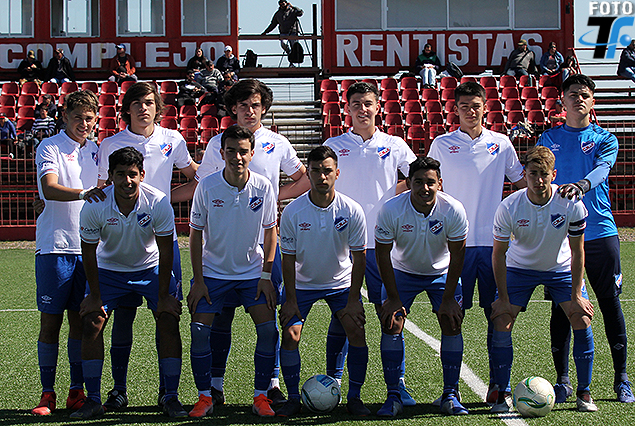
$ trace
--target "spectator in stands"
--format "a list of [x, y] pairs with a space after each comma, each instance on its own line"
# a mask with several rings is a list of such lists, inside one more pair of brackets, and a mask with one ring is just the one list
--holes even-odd
[[544, 53], [541, 59], [540, 64], [541, 72], [545, 75], [554, 75], [560, 72], [562, 66], [564, 62], [564, 58], [562, 54], [557, 51], [556, 43], [552, 41], [549, 45], [549, 49]]
[[[279, 0], [279, 8], [275, 13], [272, 18], [270, 25], [263, 31], [262, 35], [265, 35], [274, 30], [276, 26], [279, 26], [279, 31], [281, 36], [293, 35], [296, 36], [300, 33], [300, 26], [298, 18], [303, 15], [303, 10], [298, 7], [293, 6], [285, 0]], [[297, 39], [291, 42], [287, 39], [282, 38], [280, 42], [282, 48], [288, 56], [291, 52], [292, 45], [298, 42]]]
[[39, 111], [44, 108], [47, 109], [48, 116], [54, 119], [57, 117], [58, 109], [54, 101], [54, 97], [48, 94], [42, 95], [42, 101], [35, 108], [35, 117], [39, 117], [40, 115]]
[[236, 76], [240, 70], [240, 64], [238, 59], [233, 55], [233, 51], [232, 46], [226, 45], [224, 51], [224, 55], [219, 58], [216, 63], [216, 67], [221, 73], [225, 73], [227, 71], [232, 71]]
[[17, 136], [16, 129], [14, 123], [6, 117], [5, 113], [0, 113], [0, 143], [9, 147], [9, 151], [13, 150], [12, 148], [15, 143]]
[[228, 115], [225, 104], [224, 100], [224, 96], [227, 91], [236, 83], [236, 81], [233, 76], [231, 71], [223, 73], [223, 80], [219, 87], [219, 95], [217, 99], [218, 115], [220, 117]]
[[208, 92], [207, 96], [203, 99], [202, 104], [218, 104], [218, 98], [220, 87], [223, 81], [223, 74], [217, 69], [216, 69], [212, 61], [208, 60], [205, 64], [205, 68], [196, 75], [196, 81], [204, 87]]
[[426, 43], [422, 52], [417, 58], [415, 64], [415, 72], [422, 77], [423, 88], [432, 88], [436, 87], [436, 77], [439, 70], [440, 70], [441, 64], [436, 52], [432, 51], [432, 46], [428, 43]]
[[511, 52], [504, 69], [503, 74], [519, 77], [519, 76], [524, 75], [536, 74], [536, 70], [535, 53], [528, 48], [526, 40], [522, 39], [518, 43], [518, 47]]
[[205, 65], [208, 60], [203, 54], [203, 50], [201, 48], [197, 48], [193, 57], [188, 61], [187, 66], [187, 71], [192, 70], [196, 73], [206, 69]]
[[76, 81], [76, 79], [69, 59], [65, 57], [63, 49], [59, 48], [54, 51], [53, 57], [49, 62], [47, 67], [45, 80], [56, 83], [60, 85], [64, 82]]
[[56, 121], [56, 133], [58, 133], [63, 130], [65, 130], [67, 126], [65, 121], [63, 117], [64, 113], [64, 105], [60, 105], [58, 109], [58, 117]]
[[111, 75], [108, 80], [121, 84], [124, 81], [137, 81], [135, 62], [134, 58], [130, 55], [126, 53], [126, 48], [124, 44], [119, 44], [116, 46], [117, 50], [117, 55], [111, 59], [110, 64]]
[[32, 133], [36, 140], [36, 146], [45, 138], [47, 138], [55, 134], [56, 130], [56, 124], [54, 118], [48, 115], [48, 108], [42, 108], [39, 110], [40, 116], [34, 120], [32, 127]]
[[18, 72], [20, 76], [19, 83], [22, 84], [28, 81], [33, 81], [40, 85], [42, 81], [40, 80], [43, 69], [42, 63], [37, 59], [33, 50], [29, 50], [26, 59], [22, 60], [18, 67]]
[[571, 75], [577, 73], [577, 61], [574, 55], [570, 55], [566, 57], [561, 69], [562, 71], [561, 79], [563, 82]]
[[186, 73], [186, 79], [178, 83], [179, 91], [177, 95], [177, 109], [180, 109], [184, 105], [196, 105], [198, 100], [206, 91], [202, 85], [195, 81], [194, 74], [195, 74], [193, 70], [188, 70]]
[[627, 47], [623, 49], [618, 67], [617, 74], [623, 77], [629, 78], [635, 83], [635, 39], [632, 39], [630, 43]]
[[560, 125], [566, 123], [566, 117], [567, 113], [563, 106], [562, 102], [559, 98], [555, 104], [554, 110], [549, 111], [548, 115], [548, 119], [552, 126]]

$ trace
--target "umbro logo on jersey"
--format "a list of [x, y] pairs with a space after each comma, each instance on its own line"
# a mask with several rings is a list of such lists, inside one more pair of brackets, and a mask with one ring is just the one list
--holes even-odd
[[169, 143], [162, 143], [160, 146], [161, 153], [166, 157], [167, 157], [171, 154], [172, 150], [172, 144], [168, 142]]
[[211, 201], [213, 202], [212, 203], [213, 207], [223, 207], [224, 205], [224, 200], [220, 199], [215, 199]]
[[433, 220], [429, 222], [429, 229], [432, 234], [437, 235], [443, 230], [443, 221]]
[[350, 154], [350, 150], [345, 148], [344, 148], [340, 150], [339, 149], [338, 153], [340, 157], [348, 156]]
[[263, 151], [268, 154], [271, 154], [274, 150], [275, 146], [273, 143], [269, 142], [263, 142], [262, 145]]
[[560, 147], [560, 145], [555, 143], [553, 144], [552, 144], [550, 148], [552, 152], [554, 152], [559, 151]]
[[455, 145], [453, 145], [448, 148], [451, 154], [459, 153], [460, 149], [460, 147]]
[[581, 149], [585, 154], [589, 154], [593, 149], [595, 145], [594, 141], [582, 141], [581, 144]]
[[334, 224], [335, 228], [338, 232], [341, 232], [346, 229], [347, 226], [349, 222], [349, 218], [341, 217], [336, 217]]
[[406, 225], [402, 225], [401, 228], [403, 232], [413, 232], [414, 226], [410, 224], [404, 224]]
[[488, 143], [487, 146], [487, 151], [492, 155], [498, 153], [499, 149], [499, 144], [495, 143]]
[[530, 222], [529, 220], [525, 219], [520, 219], [515, 223], [520, 227], [528, 227]]
[[151, 221], [151, 217], [150, 215], [146, 213], [141, 213], [143, 214], [137, 214], [138, 224], [142, 227], [146, 227]]
[[390, 151], [391, 151], [389, 147], [378, 147], [377, 149], [378, 155], [381, 159], [385, 159], [386, 158], [390, 155]]
[[119, 223], [119, 219], [117, 218], [111, 217], [106, 220], [106, 224], [109, 225], [118, 225]]
[[554, 228], [559, 229], [564, 224], [566, 220], [566, 216], [559, 214], [552, 214], [551, 217], [551, 222], [554, 227]]
[[309, 231], [311, 227], [311, 224], [306, 222], [303, 222], [298, 225], [301, 231]]
[[41, 295], [41, 302], [44, 304], [50, 304], [52, 301], [52, 297], [51, 297], [47, 295], [43, 295], [42, 297]]
[[263, 199], [264, 198], [255, 196], [250, 199], [249, 203], [249, 207], [252, 211], [256, 212], [262, 207], [263, 203]]

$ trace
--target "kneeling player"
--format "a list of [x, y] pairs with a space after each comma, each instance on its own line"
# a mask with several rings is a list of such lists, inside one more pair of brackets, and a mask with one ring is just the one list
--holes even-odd
[[361, 387], [365, 380], [368, 356], [364, 327], [365, 319], [360, 293], [365, 267], [366, 226], [364, 213], [360, 205], [351, 199], [335, 191], [334, 186], [339, 174], [336, 154], [330, 147], [321, 146], [312, 150], [308, 157], [308, 174], [312, 188], [286, 207], [281, 218], [281, 243], [283, 275], [287, 300], [280, 309], [279, 317], [283, 330], [280, 357], [281, 368], [289, 395], [287, 403], [275, 413], [279, 416], [289, 417], [298, 414], [301, 409], [299, 386], [300, 376], [300, 355], [298, 349], [303, 323], [314, 303], [323, 298], [342, 324], [349, 342], [348, 364], [349, 376], [349, 386], [347, 408], [350, 414], [364, 416], [371, 414], [360, 399]]
[[154, 315], [160, 336], [159, 356], [166, 386], [166, 402], [163, 410], [171, 417], [183, 417], [188, 415], [178, 400], [177, 393], [181, 370], [181, 343], [178, 324], [182, 304], [169, 292], [175, 289], [172, 276], [174, 215], [169, 199], [160, 191], [144, 183], [143, 155], [131, 146], [116, 151], [109, 156], [109, 178], [114, 184], [104, 189], [107, 198], [103, 203], [83, 205], [80, 217], [80, 231], [82, 242], [82, 253], [90, 294], [82, 301], [80, 313], [83, 317], [82, 353], [84, 378], [86, 384], [87, 398], [83, 406], [71, 415], [72, 419], [84, 420], [103, 414], [100, 391], [104, 354], [103, 333], [107, 320], [107, 315], [117, 308], [119, 302], [132, 294], [145, 297]]
[[[511, 195], [501, 202], [496, 212], [493, 231], [494, 241], [492, 260], [499, 297], [492, 304], [492, 314], [494, 329], [492, 356], [495, 383], [502, 389], [508, 388], [513, 356], [511, 333], [516, 316], [526, 307], [536, 285], [543, 284], [548, 288], [553, 300], [561, 306], [567, 315], [574, 331], [574, 346], [573, 350], [578, 379], [577, 392], [577, 411], [597, 411], [597, 407], [591, 398], [589, 388], [591, 377], [594, 349], [592, 330], [590, 324], [594, 309], [587, 297], [583, 282], [584, 252], [583, 248], [585, 221], [587, 211], [582, 202], [554, 196], [557, 186], [552, 184], [556, 175], [554, 155], [547, 147], [537, 146], [527, 153], [525, 169], [527, 188]], [[490, 411], [494, 413], [504, 413], [511, 409], [512, 402], [510, 392], [500, 392], [496, 403]], [[513, 233], [514, 239], [510, 242], [510, 237]]]
[[392, 417], [402, 412], [402, 403], [398, 387], [400, 366], [403, 353], [402, 334], [404, 323], [404, 309], [409, 312], [416, 296], [423, 291], [427, 292], [442, 330], [441, 353], [444, 386], [441, 401], [441, 409], [445, 414], [454, 415], [469, 413], [459, 402], [458, 387], [463, 350], [461, 327], [463, 317], [460, 278], [463, 264], [468, 227], [467, 215], [461, 202], [442, 192], [437, 192], [441, 189], [440, 162], [429, 157], [419, 158], [410, 164], [407, 183], [410, 190], [391, 199], [384, 204], [379, 213], [375, 230], [376, 260], [386, 290], [381, 314], [382, 324], [381, 353], [385, 379], [388, 390], [388, 398], [377, 414], [381, 416]]

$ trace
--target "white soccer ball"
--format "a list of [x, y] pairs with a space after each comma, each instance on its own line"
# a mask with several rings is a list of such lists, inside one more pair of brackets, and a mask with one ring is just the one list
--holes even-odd
[[555, 393], [552, 384], [544, 378], [533, 376], [525, 379], [518, 384], [515, 389], [513, 395], [513, 403], [517, 410], [522, 416], [529, 417], [541, 417], [545, 416], [553, 409], [555, 402]]
[[332, 411], [339, 403], [341, 399], [341, 392], [339, 384], [333, 377], [321, 374], [313, 376], [306, 381], [303, 386], [301, 392], [301, 398], [304, 405], [311, 411], [317, 413], [326, 413]]

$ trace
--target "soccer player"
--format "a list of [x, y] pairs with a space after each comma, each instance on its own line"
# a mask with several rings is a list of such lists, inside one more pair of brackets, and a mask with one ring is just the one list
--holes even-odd
[[[574, 330], [574, 357], [578, 379], [576, 404], [578, 411], [598, 411], [589, 392], [594, 352], [593, 333], [590, 325], [593, 314], [593, 307], [586, 294], [583, 281], [583, 272], [585, 256], [583, 251], [585, 221], [587, 211], [582, 202], [556, 196], [557, 185], [552, 184], [556, 176], [554, 154], [547, 148], [542, 146], [534, 148], [527, 153], [525, 167], [526, 189], [514, 193], [501, 202], [496, 211], [493, 229], [494, 239], [492, 261], [498, 293], [497, 298], [492, 304], [492, 319], [494, 326], [491, 355], [494, 366], [494, 379], [499, 388], [497, 403], [490, 408], [492, 413], [510, 412], [512, 405], [511, 393], [502, 390], [509, 384], [513, 355], [511, 332], [518, 313], [526, 308], [533, 291], [539, 284], [543, 284], [549, 289], [554, 301], [560, 305], [565, 312]], [[514, 237], [510, 243], [512, 233]]]
[[[163, 103], [155, 85], [147, 82], [141, 82], [133, 85], [127, 90], [122, 101], [121, 116], [127, 125], [126, 129], [102, 141], [99, 151], [99, 187], [105, 185], [109, 175], [107, 160], [110, 154], [123, 147], [132, 146], [144, 155], [145, 182], [161, 191], [170, 199], [171, 181], [175, 165], [188, 179], [193, 179], [198, 166], [192, 159], [188, 151], [186, 142], [177, 131], [164, 128], [158, 125], [163, 107]], [[123, 408], [128, 405], [127, 386], [127, 372], [133, 337], [132, 326], [136, 313], [136, 307], [141, 305], [142, 300], [140, 296], [130, 295], [127, 300], [122, 300], [114, 314], [111, 348], [111, 363], [114, 385], [104, 405], [109, 411]], [[174, 262], [173, 269], [175, 290], [181, 299], [181, 273], [180, 254], [175, 232], [173, 239]], [[165, 388], [161, 381], [159, 392], [159, 407], [163, 404]]]
[[40, 328], [38, 340], [38, 359], [42, 389], [41, 401], [31, 412], [36, 415], [48, 415], [57, 408], [54, 387], [59, 347], [59, 336], [65, 310], [69, 321], [68, 354], [70, 366], [70, 389], [66, 404], [67, 408], [78, 409], [84, 401], [83, 379], [81, 361], [81, 344], [82, 326], [79, 311], [84, 294], [86, 283], [81, 254], [79, 228], [79, 215], [84, 199], [90, 202], [104, 199], [103, 191], [94, 187], [97, 183], [97, 147], [95, 143], [86, 139], [93, 129], [97, 121], [98, 99], [91, 91], [79, 91], [68, 95], [65, 99], [63, 119], [67, 126], [65, 130], [50, 138], [44, 139], [37, 149], [36, 158], [39, 197], [46, 202], [46, 207], [37, 219], [35, 264], [37, 291], [37, 303], [40, 313]]
[[[275, 321], [276, 290], [271, 281], [271, 270], [275, 254], [277, 212], [273, 187], [268, 179], [249, 170], [248, 166], [254, 153], [255, 137], [249, 129], [239, 126], [233, 126], [222, 133], [221, 144], [222, 155], [226, 164], [223, 170], [201, 179], [195, 191], [190, 218], [190, 251], [194, 276], [187, 300], [191, 316], [191, 355], [194, 378], [199, 394], [199, 399], [190, 413], [190, 417], [201, 417], [212, 413], [214, 404], [211, 392], [211, 350], [217, 343], [210, 339], [211, 326], [215, 315], [221, 312], [227, 294], [235, 291], [241, 303], [249, 313], [256, 326], [257, 338], [254, 360], [255, 369], [253, 413], [265, 417], [274, 416], [267, 393], [275, 362], [275, 354], [278, 332]], [[265, 229], [263, 248], [258, 243], [261, 227]]]
[[[364, 210], [367, 226], [367, 235], [373, 235], [378, 211], [385, 201], [406, 189], [405, 182], [398, 183], [398, 171], [408, 176], [408, 165], [417, 158], [403, 139], [379, 131], [375, 126], [375, 118], [380, 111], [379, 92], [375, 86], [364, 82], [352, 84], [348, 89], [346, 95], [348, 101], [345, 107], [352, 119], [353, 126], [347, 133], [327, 140], [324, 144], [332, 148], [338, 156], [341, 177], [336, 181], [336, 190], [358, 202]], [[329, 329], [327, 340], [327, 374], [341, 380], [346, 344], [346, 335], [337, 317], [333, 316]], [[380, 313], [382, 302], [381, 290], [382, 284], [376, 265], [374, 239], [368, 242], [366, 261], [365, 279], [368, 291], [368, 298], [375, 305], [376, 313]], [[403, 404], [409, 406], [417, 404], [406, 388], [404, 378], [405, 362], [402, 362], [399, 386]]]
[[402, 404], [398, 389], [399, 371], [403, 348], [401, 344], [405, 313], [409, 313], [416, 296], [423, 291], [427, 293], [442, 330], [441, 347], [441, 359], [444, 385], [441, 401], [441, 411], [449, 415], [460, 415], [468, 413], [457, 398], [457, 394], [463, 350], [461, 327], [463, 317], [460, 278], [465, 251], [465, 244], [468, 233], [468, 222], [465, 210], [460, 202], [440, 191], [442, 183], [439, 162], [431, 157], [422, 157], [410, 164], [407, 184], [410, 190], [391, 199], [384, 204], [379, 212], [375, 229], [375, 253], [386, 295], [382, 310], [382, 329], [381, 354], [385, 380], [388, 388], [387, 400], [378, 412], [379, 416], [393, 417], [402, 412]]
[[[287, 138], [264, 127], [261, 121], [273, 103], [273, 94], [270, 88], [260, 81], [253, 79], [242, 79], [225, 94], [225, 102], [232, 118], [236, 120], [238, 125], [249, 129], [254, 133], [255, 141], [254, 155], [248, 169], [268, 178], [273, 185], [275, 198], [280, 201], [298, 196], [306, 191], [310, 185], [305, 177], [306, 170]], [[216, 405], [223, 404], [225, 399], [223, 388], [227, 360], [231, 345], [231, 326], [235, 312], [235, 308], [241, 304], [237, 296], [230, 294], [225, 300], [225, 304], [221, 313], [215, 316], [211, 331], [211, 341], [216, 342], [212, 352], [212, 395]], [[224, 167], [224, 162], [221, 157], [221, 135], [216, 135], [209, 142], [201, 164], [198, 169], [194, 180], [176, 189], [173, 194], [173, 201], [184, 201], [191, 198], [198, 181]], [[275, 407], [287, 401], [279, 388], [278, 359], [267, 395]], [[282, 284], [281, 258], [277, 247], [272, 273], [272, 282], [281, 295], [283, 289]], [[281, 170], [294, 181], [281, 187], [279, 182]], [[260, 244], [264, 244], [264, 235], [262, 231], [259, 240]], [[276, 353], [277, 359], [279, 346]]]
[[364, 326], [365, 316], [360, 294], [365, 266], [366, 226], [363, 210], [359, 204], [334, 189], [339, 174], [337, 154], [329, 147], [321, 146], [312, 150], [308, 157], [310, 191], [289, 204], [283, 212], [280, 228], [281, 245], [286, 301], [280, 309], [279, 317], [283, 329], [280, 355], [282, 371], [289, 395], [289, 401], [275, 413], [279, 416], [288, 417], [298, 414], [301, 409], [299, 385], [300, 379], [300, 356], [298, 348], [303, 324], [313, 304], [321, 298], [326, 301], [334, 315], [338, 317], [349, 340], [349, 354], [348, 358], [349, 382], [347, 409], [353, 415], [365, 416], [371, 413], [360, 400], [360, 391], [365, 379], [368, 357]]
[[[555, 154], [558, 173], [555, 183], [560, 185], [559, 192], [562, 197], [582, 199], [589, 213], [584, 246], [586, 257], [585, 267], [588, 279], [596, 295], [604, 320], [606, 336], [610, 346], [614, 369], [614, 388], [619, 402], [630, 403], [635, 401], [626, 370], [627, 358], [627, 340], [626, 327], [619, 297], [622, 291], [622, 277], [620, 261], [620, 247], [617, 228], [613, 217], [609, 198], [608, 175], [616, 161], [618, 152], [618, 142], [615, 136], [595, 124], [590, 124], [590, 113], [594, 103], [595, 83], [585, 75], [577, 74], [566, 79], [562, 87], [562, 99], [567, 111], [567, 124], [549, 130], [543, 133], [537, 144], [550, 148]], [[568, 366], [570, 331], [564, 320], [564, 312], [554, 305], [552, 309], [552, 351], [558, 379], [554, 386], [557, 402], [564, 402], [572, 392], [568, 376]]]
[[72, 419], [84, 420], [104, 414], [100, 392], [104, 353], [103, 332], [107, 322], [108, 315], [128, 294], [136, 294], [144, 297], [153, 313], [160, 336], [159, 358], [166, 388], [164, 412], [171, 417], [188, 417], [178, 398], [178, 387], [181, 371], [181, 341], [179, 331], [179, 318], [181, 311], [181, 303], [169, 290], [172, 279], [174, 213], [168, 197], [160, 191], [144, 183], [144, 165], [142, 153], [131, 147], [124, 147], [109, 155], [109, 179], [113, 184], [104, 189], [106, 200], [98, 204], [85, 204], [80, 214], [80, 228], [82, 252], [90, 292], [82, 302], [80, 313], [83, 319], [82, 353], [84, 378], [86, 383], [87, 397], [82, 407], [70, 415]]
[[[479, 83], [467, 82], [458, 86], [455, 90], [455, 111], [459, 117], [460, 128], [453, 132], [439, 136], [433, 141], [428, 155], [441, 163], [441, 172], [444, 177], [443, 191], [462, 203], [467, 213], [470, 226], [470, 231], [467, 237], [465, 257], [461, 278], [464, 310], [471, 308], [475, 288], [478, 279], [479, 306], [483, 308], [488, 322], [487, 343], [488, 353], [491, 354], [491, 343], [493, 328], [490, 318], [491, 314], [491, 304], [494, 300], [496, 288], [491, 262], [492, 250], [491, 229], [496, 208], [502, 198], [503, 186], [506, 177], [518, 187], [524, 187], [522, 168], [514, 148], [507, 136], [491, 131], [483, 127], [483, 118], [486, 111], [485, 90]], [[498, 395], [498, 387], [493, 381], [492, 365], [490, 361], [490, 380], [486, 400], [490, 405], [496, 402]], [[439, 399], [434, 402], [435, 406], [440, 403]]]

